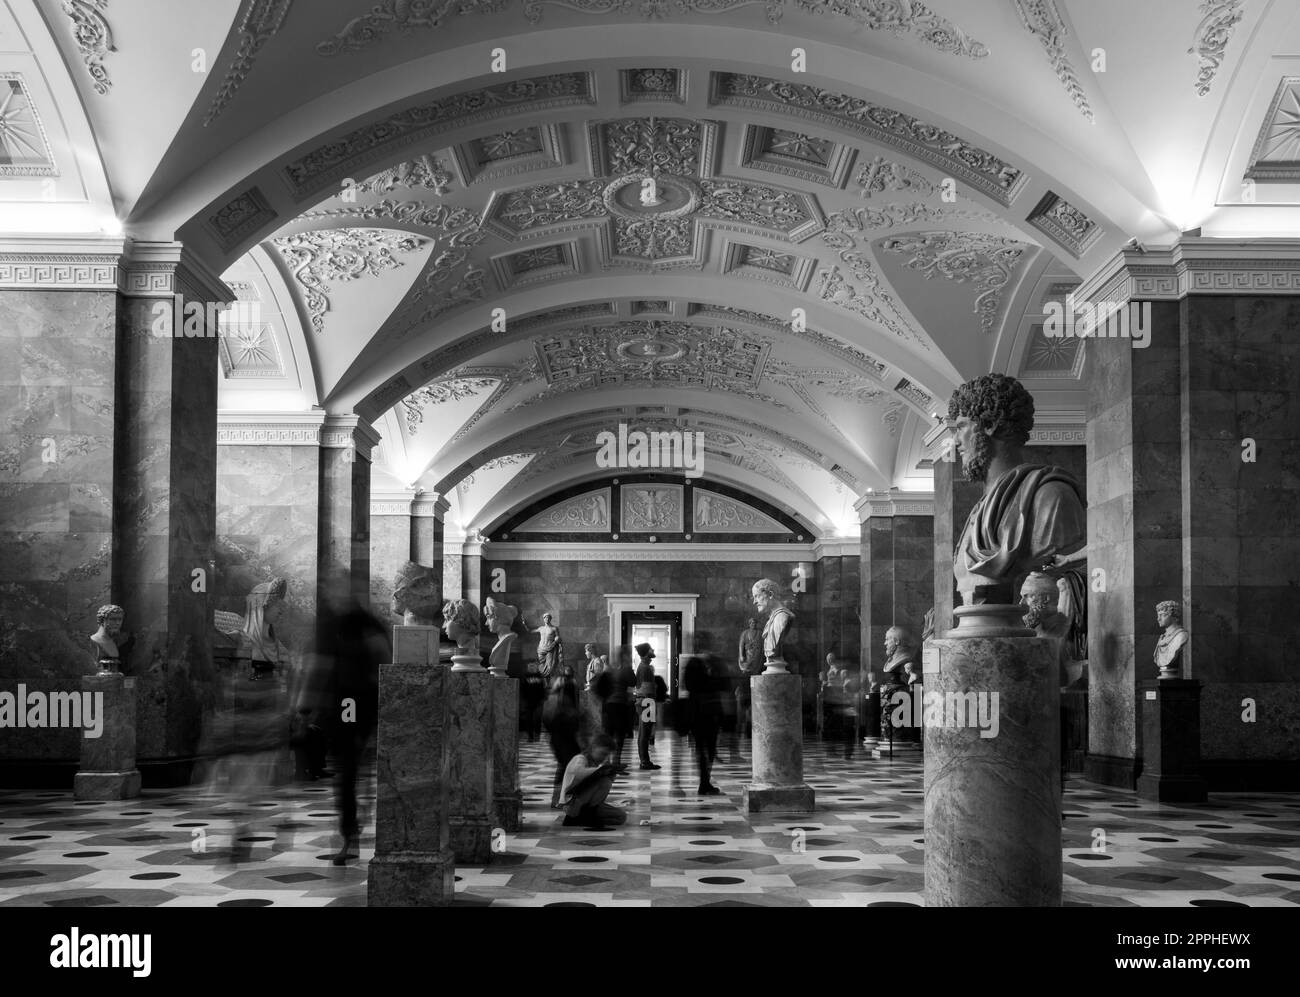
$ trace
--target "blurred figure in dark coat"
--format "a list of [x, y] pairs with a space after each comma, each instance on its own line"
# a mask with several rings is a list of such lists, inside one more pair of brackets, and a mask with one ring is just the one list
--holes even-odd
[[698, 795], [720, 795], [721, 791], [711, 783], [711, 770], [716, 757], [720, 717], [722, 688], [726, 686], [726, 676], [722, 672], [721, 664], [714, 655], [707, 652], [689, 657], [684, 669], [683, 684], [689, 696], [689, 725], [694, 744], [699, 776]]

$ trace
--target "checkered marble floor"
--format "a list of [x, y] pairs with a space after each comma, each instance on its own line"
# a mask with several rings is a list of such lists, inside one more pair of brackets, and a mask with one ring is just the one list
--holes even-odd
[[[549, 804], [554, 765], [546, 740], [521, 743], [521, 782], [525, 796], [524, 830], [504, 837], [491, 865], [457, 869], [457, 904], [487, 906], [911, 906], [923, 903], [922, 765], [916, 754], [881, 760], [837, 757], [811, 737], [805, 744], [805, 778], [817, 791], [817, 812], [803, 816], [747, 815], [739, 810], [741, 784], [749, 778], [749, 742], [741, 740], [734, 762], [724, 736], [713, 778], [724, 795], [701, 798], [689, 741], [661, 732], [654, 753], [663, 770], [639, 772], [632, 744], [626, 756], [634, 771], [617, 781], [609, 802], [627, 808], [628, 822], [616, 829], [566, 828]], [[367, 828], [357, 860], [340, 869], [329, 862], [338, 845], [333, 794], [326, 783], [287, 786], [248, 798], [191, 790], [147, 791], [137, 799], [119, 802], [76, 802], [69, 792], [0, 791], [0, 906], [364, 906], [366, 865], [373, 854], [373, 785], [371, 781], [360, 797]], [[1300, 796], [1218, 793], [1201, 806], [1158, 805], [1130, 794], [1072, 780], [1065, 791], [1063, 837], [1065, 903], [1072, 906], [1300, 906]]]

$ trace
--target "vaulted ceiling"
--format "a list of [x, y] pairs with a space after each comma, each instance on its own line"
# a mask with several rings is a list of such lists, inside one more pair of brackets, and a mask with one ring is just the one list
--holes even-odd
[[926, 490], [931, 478], [922, 436], [957, 382], [992, 369], [1018, 374], [1035, 394], [1043, 427], [1078, 425], [1087, 399], [1079, 341], [1043, 338], [1042, 312], [1126, 243], [1169, 244], [1188, 229], [1231, 237], [1298, 231], [1300, 57], [1300, 12], [1287, 0], [1149, 0], [526, 0], [38, 0], [0, 0], [0, 74], [10, 96], [0, 109], [1, 178], [28, 231], [124, 228], [133, 239], [180, 239], [258, 311], [221, 342], [224, 410], [357, 412], [381, 430], [375, 486], [445, 493], [460, 526], [487, 531], [539, 493], [596, 476], [596, 435], [619, 424], [703, 432], [707, 475], [763, 496], [827, 536], [857, 528], [853, 502], [868, 490]]

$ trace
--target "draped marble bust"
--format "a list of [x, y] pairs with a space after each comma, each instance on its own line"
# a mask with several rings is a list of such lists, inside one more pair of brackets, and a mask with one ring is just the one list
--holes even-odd
[[984, 492], [967, 519], [954, 553], [954, 575], [964, 605], [1012, 604], [1022, 579], [1060, 554], [1070, 554], [1082, 549], [1086, 540], [1085, 508], [1077, 480], [1064, 468], [1026, 462], [1023, 451], [1034, 423], [1034, 402], [1028, 391], [1013, 377], [989, 373], [960, 385], [949, 402], [949, 418], [954, 421], [955, 439], [966, 479], [984, 483]]
[[779, 588], [775, 581], [765, 578], [754, 583], [751, 590], [751, 596], [757, 611], [769, 614], [762, 633], [766, 667], [775, 673], [785, 671], [784, 646], [795, 620], [795, 614], [785, 605]]

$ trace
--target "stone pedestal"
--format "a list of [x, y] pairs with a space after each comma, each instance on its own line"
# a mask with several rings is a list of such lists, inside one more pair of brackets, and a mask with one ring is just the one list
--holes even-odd
[[1163, 802], [1206, 802], [1207, 786], [1200, 774], [1200, 680], [1162, 679], [1141, 681], [1139, 688], [1142, 709], [1143, 769], [1136, 783], [1137, 795], [1141, 798]]
[[448, 686], [451, 680], [446, 669], [417, 664], [381, 664], [379, 671], [379, 709], [377, 749], [376, 852], [369, 866], [367, 906], [446, 906], [454, 899], [454, 859], [449, 843], [448, 778]]
[[438, 664], [440, 660], [440, 639], [441, 629], [435, 626], [415, 625], [395, 625], [393, 629], [393, 651], [394, 663], [403, 664], [422, 664], [431, 665]]
[[742, 809], [748, 812], [811, 812], [815, 806], [815, 791], [804, 782], [802, 747], [802, 677], [783, 671], [773, 672], [769, 661], [769, 670], [751, 679], [753, 782], [744, 786]]
[[509, 832], [519, 831], [521, 824], [522, 796], [518, 778], [519, 722], [519, 680], [494, 673], [492, 677], [494, 722], [493, 731], [493, 762], [494, 826]]
[[494, 826], [494, 747], [493, 743], [494, 693], [501, 680], [494, 679], [484, 668], [469, 669], [467, 661], [457, 661], [467, 670], [447, 672], [449, 696], [449, 808], [450, 846], [459, 865], [486, 865], [490, 859], [492, 830]]
[[[928, 715], [925, 727], [925, 901], [927, 906], [1061, 906], [1062, 884], [1058, 657], [1054, 643], [1017, 624], [1023, 607], [960, 606], [958, 628], [925, 644], [924, 681]], [[942, 702], [942, 724], [936, 712]]]
[[[116, 673], [103, 673], [81, 677], [83, 732], [80, 751], [80, 771], [74, 775], [74, 795], [77, 800], [116, 800], [138, 797], [141, 787], [141, 775], [136, 766], [136, 680]], [[91, 717], [102, 725], [99, 737], [85, 736], [95, 732], [85, 725]], [[86, 715], [87, 698], [92, 712]]]

